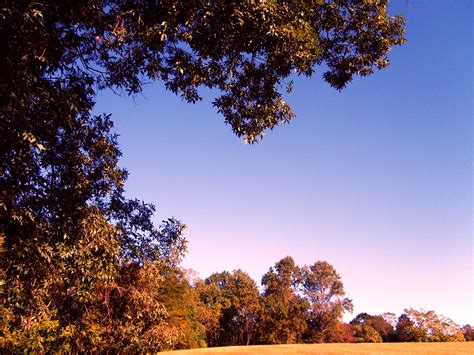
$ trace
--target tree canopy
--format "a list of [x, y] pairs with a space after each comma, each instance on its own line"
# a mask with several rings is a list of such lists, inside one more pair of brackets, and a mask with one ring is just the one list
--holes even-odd
[[262, 278], [263, 291], [262, 298], [262, 308], [260, 318], [260, 341], [264, 343], [276, 344], [296, 343], [300, 342], [307, 328], [308, 314], [310, 307], [308, 300], [301, 296], [302, 273], [301, 268], [297, 266], [292, 258], [288, 256], [277, 262]]
[[352, 300], [345, 298], [345, 291], [340, 277], [333, 266], [327, 262], [323, 261], [319, 261], [307, 267], [303, 267], [303, 293], [309, 301], [311, 305], [309, 317], [309, 336], [312, 341], [319, 342], [330, 341], [335, 325], [341, 321], [343, 314], [347, 311], [352, 312], [353, 308]]
[[[388, 52], [392, 47], [403, 43], [404, 20], [387, 14], [387, 1], [249, 1], [204, 0], [174, 1], [109, 0], [47, 1], [5, 1], [0, 6], [0, 206], [1, 269], [3, 286], [1, 290], [1, 347], [55, 352], [120, 348], [132, 351], [139, 349], [160, 350], [172, 343], [174, 334], [162, 329], [166, 315], [155, 289], [162, 284], [164, 267], [176, 267], [186, 249], [186, 242], [182, 235], [185, 226], [176, 219], [167, 219], [158, 227], [153, 224], [154, 206], [138, 200], [125, 198], [123, 189], [128, 173], [117, 164], [121, 155], [110, 114], [92, 115], [97, 92], [105, 89], [132, 94], [139, 93], [149, 80], [161, 81], [166, 88], [191, 103], [200, 100], [199, 88], [213, 88], [217, 94], [213, 104], [238, 136], [254, 143], [269, 129], [294, 117], [290, 107], [282, 99], [283, 92], [291, 89], [291, 75], [313, 76], [318, 66], [324, 67], [323, 79], [337, 89], [342, 89], [356, 75], [367, 75], [388, 65]], [[152, 306], [156, 312], [149, 314], [135, 313], [139, 308]], [[171, 341], [159, 342], [153, 334], [169, 334]], [[244, 323], [247, 342], [252, 323]]]
[[[68, 112], [92, 102], [92, 94], [102, 88], [122, 89], [129, 93], [138, 93], [148, 79], [162, 81], [167, 88], [189, 102], [200, 100], [199, 87], [216, 88], [219, 93], [213, 103], [236, 134], [253, 142], [263, 135], [264, 130], [291, 119], [294, 113], [282, 98], [282, 91], [291, 89], [292, 74], [313, 76], [317, 66], [322, 65], [324, 80], [337, 89], [342, 89], [357, 75], [365, 76], [390, 64], [387, 55], [391, 48], [404, 42], [404, 19], [399, 16], [390, 16], [387, 11], [388, 1], [340, 0], [336, 1], [310, 0], [302, 1], [252, 0], [230, 1], [221, 0], [159, 1], [88, 0], [84, 1], [7, 2], [1, 9], [2, 21], [0, 31], [3, 47], [0, 59], [1, 77], [0, 92], [3, 111], [12, 115], [22, 114], [34, 102], [38, 109], [54, 102], [54, 106], [63, 110], [62, 120], [67, 120]], [[26, 125], [31, 120], [40, 120], [39, 115], [30, 113], [23, 121], [17, 121], [20, 136], [25, 131], [44, 145], [48, 140], [35, 129]]]
[[372, 315], [365, 313], [359, 313], [350, 323], [350, 324], [363, 327], [364, 326], [368, 326], [374, 329], [379, 335], [383, 341], [390, 341], [393, 334], [393, 326], [386, 320], [385, 320], [383, 316], [379, 315]]
[[217, 329], [211, 327], [209, 335], [211, 335], [210, 344], [215, 345], [247, 345], [255, 343], [257, 324], [257, 317], [259, 310], [259, 293], [256, 282], [251, 279], [249, 275], [241, 270], [236, 270], [231, 273], [227, 272], [215, 273], [208, 277], [200, 289], [201, 300], [212, 310], [219, 324]]

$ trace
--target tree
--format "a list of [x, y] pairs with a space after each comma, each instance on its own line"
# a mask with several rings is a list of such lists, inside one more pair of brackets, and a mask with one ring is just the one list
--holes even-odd
[[[122, 191], [128, 173], [117, 166], [120, 153], [109, 115], [91, 115], [98, 90], [108, 89], [136, 94], [148, 79], [161, 81], [167, 89], [182, 96], [185, 101], [194, 102], [200, 99], [198, 89], [202, 87], [216, 88], [220, 93], [213, 103], [237, 135], [254, 143], [267, 129], [293, 118], [292, 110], [282, 99], [281, 91], [291, 74], [312, 75], [317, 65], [326, 65], [325, 81], [340, 90], [356, 75], [368, 75], [375, 69], [388, 66], [387, 54], [391, 47], [403, 43], [404, 19], [387, 15], [386, 1], [353, 2], [349, 0], [332, 3], [309, 1], [140, 1], [86, 0], [82, 1], [8, 1], [0, 5], [0, 39], [2, 46], [0, 57], [0, 231], [5, 240], [0, 268], [5, 272], [5, 283], [0, 298], [5, 316], [1, 326], [1, 346], [19, 350], [63, 352], [100, 348], [102, 330], [92, 333], [91, 323], [100, 319], [101, 302], [96, 289], [113, 289], [118, 283], [120, 271], [128, 261], [141, 267], [162, 258], [173, 258], [174, 251], [183, 249], [181, 234], [184, 225], [174, 220], [168, 221], [167, 228], [160, 231], [151, 221], [155, 207], [139, 201], [125, 199]], [[171, 241], [178, 247], [168, 250]]]
[[398, 318], [396, 314], [392, 312], [385, 312], [381, 314], [381, 316], [393, 329], [396, 327], [398, 320]]
[[311, 309], [309, 317], [309, 341], [322, 342], [330, 341], [331, 337], [331, 333], [342, 319], [343, 313], [347, 311], [351, 312], [353, 308], [352, 302], [349, 298], [344, 298], [345, 293], [341, 279], [332, 265], [324, 261], [319, 261], [310, 266], [303, 268], [303, 292], [305, 296], [311, 304]]
[[161, 286], [157, 291], [157, 301], [161, 303], [166, 311], [166, 322], [168, 327], [176, 330], [177, 336], [170, 349], [184, 349], [201, 347], [206, 346], [206, 337], [205, 328], [201, 321], [202, 317], [201, 313], [204, 306], [201, 302], [197, 293], [187, 279], [184, 272], [180, 269], [176, 267], [161, 268], [160, 273], [163, 279]]
[[425, 333], [428, 341], [465, 341], [463, 334], [462, 334], [460, 326], [450, 319], [444, 316], [436, 314], [434, 311], [427, 311], [411, 309], [405, 309], [405, 314], [412, 320], [415, 325]]
[[[99, 349], [105, 342], [99, 338], [107, 332], [98, 326], [108, 313], [100, 314], [102, 308], [97, 289], [112, 289], [116, 286], [121, 264], [132, 260], [140, 265], [160, 259], [170, 259], [184, 250], [185, 244], [181, 235], [184, 225], [175, 220], [168, 220], [160, 230], [153, 226], [151, 219], [155, 208], [136, 200], [128, 200], [123, 197], [123, 186], [127, 173], [118, 167], [119, 152], [115, 135], [111, 133], [112, 124], [108, 116], [91, 116], [87, 93], [82, 93], [77, 87], [81, 83], [67, 82], [57, 87], [55, 92], [38, 93], [39, 106], [31, 105], [23, 117], [13, 111], [2, 116], [0, 134], [1, 149], [0, 160], [0, 232], [5, 235], [4, 251], [1, 262], [5, 275], [5, 283], [0, 298], [8, 316], [2, 324], [3, 346], [10, 349], [29, 349], [33, 351], [77, 351], [81, 349]], [[39, 126], [43, 136], [22, 130], [21, 123], [28, 119], [33, 130]], [[75, 107], [68, 107], [62, 95], [74, 98]], [[41, 98], [49, 95], [49, 105], [41, 105]], [[63, 115], [69, 118], [63, 123]]]
[[369, 326], [375, 330], [379, 334], [381, 338], [384, 342], [388, 342], [392, 339], [394, 330], [393, 326], [384, 319], [383, 316], [379, 315], [374, 316], [366, 313], [360, 313], [349, 323], [360, 326]]
[[[87, 323], [76, 331], [87, 334], [85, 341], [91, 339], [96, 343], [90, 344], [83, 342], [76, 345], [73, 349], [86, 349], [102, 350], [107, 353], [119, 349], [126, 353], [135, 353], [145, 349], [151, 352], [155, 352], [172, 349], [180, 334], [177, 328], [167, 322], [168, 313], [164, 305], [158, 297], [165, 281], [161, 274], [162, 265], [156, 262], [146, 262], [143, 266], [133, 262], [127, 262], [120, 267], [119, 275], [113, 288], [100, 286], [97, 291], [102, 308], [95, 315], [99, 318], [92, 322]], [[90, 326], [95, 333], [91, 335], [83, 330]], [[72, 341], [78, 336], [73, 334]]]
[[383, 341], [382, 338], [379, 333], [376, 329], [369, 325], [354, 325], [354, 333], [355, 341], [357, 342], [380, 343]]
[[220, 289], [216, 283], [206, 279], [205, 281], [201, 280], [197, 280], [194, 287], [204, 307], [201, 313], [201, 323], [205, 326], [207, 342], [207, 346], [218, 346], [219, 344], [221, 331], [220, 320], [222, 313], [222, 308], [228, 307], [230, 305], [230, 301], [222, 296]]
[[421, 328], [418, 328], [408, 315], [404, 313], [399, 317], [398, 322], [396, 326], [394, 339], [397, 341], [400, 342], [423, 342], [427, 340], [427, 335], [425, 330]]
[[201, 298], [206, 305], [211, 309], [218, 313], [219, 325], [219, 335], [215, 334], [215, 329], [211, 329], [211, 335], [216, 338], [210, 340], [210, 345], [248, 345], [255, 342], [257, 323], [257, 318], [259, 311], [259, 293], [256, 283], [246, 273], [241, 270], [236, 270], [232, 273], [226, 272], [218, 273], [214, 273], [205, 280], [205, 287], [202, 289]]
[[474, 341], [474, 327], [468, 324], [467, 324], [462, 327], [462, 332], [464, 336], [466, 341]]
[[[392, 46], [403, 44], [404, 20], [399, 16], [390, 16], [387, 12], [388, 0], [374, 1], [232, 1], [146, 1], [88, 0], [78, 2], [62, 1], [34, 2], [8, 2], [2, 8], [2, 41], [4, 48], [0, 62], [2, 70], [2, 104], [10, 102], [10, 108], [24, 107], [33, 96], [40, 102], [49, 98], [40, 95], [43, 88], [47, 97], [53, 86], [61, 86], [64, 80], [76, 78], [82, 90], [95, 90], [109, 87], [123, 89], [130, 93], [140, 92], [144, 78], [162, 81], [167, 89], [181, 96], [190, 103], [200, 99], [198, 89], [204, 86], [218, 89], [221, 93], [213, 103], [237, 135], [246, 137], [252, 143], [267, 129], [290, 120], [294, 115], [282, 98], [281, 89], [285, 87], [285, 80], [293, 74], [312, 76], [317, 65], [325, 64], [324, 80], [337, 89], [343, 89], [355, 75], [367, 76], [376, 68], [383, 69], [389, 64], [387, 55]], [[26, 125], [22, 125], [28, 133], [37, 134]]]
[[357, 340], [354, 335], [354, 327], [353, 325], [342, 322], [338, 322], [335, 328], [331, 330], [331, 331], [327, 340], [332, 343], [352, 343], [357, 341]]
[[260, 334], [260, 341], [264, 343], [277, 344], [288, 344], [300, 342], [303, 334], [306, 330], [307, 326], [307, 317], [310, 306], [309, 302], [299, 295], [302, 279], [301, 269], [297, 266], [292, 258], [288, 256], [276, 263], [262, 278], [262, 284], [264, 288], [261, 300], [262, 308], [259, 320]]

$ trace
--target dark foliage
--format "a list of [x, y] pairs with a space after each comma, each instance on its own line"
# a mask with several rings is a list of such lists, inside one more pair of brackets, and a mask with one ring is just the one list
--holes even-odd
[[[120, 154], [110, 115], [93, 115], [95, 95], [104, 88], [136, 95], [147, 80], [157, 80], [190, 103], [199, 100], [199, 87], [217, 88], [219, 94], [213, 103], [237, 135], [254, 143], [267, 129], [293, 118], [292, 110], [282, 99], [281, 91], [292, 86], [285, 82], [293, 74], [312, 75], [317, 65], [325, 64], [324, 81], [341, 90], [356, 75], [368, 75], [375, 69], [388, 66], [387, 54], [392, 46], [403, 43], [404, 19], [387, 15], [385, 1], [191, 1], [110, 1], [2, 1], [0, 8], [0, 233], [3, 243], [0, 268], [2, 272], [0, 348], [16, 351], [59, 352], [90, 350], [154, 351], [171, 347], [176, 336], [166, 325], [164, 313], [156, 302], [162, 267], [176, 267], [187, 246], [181, 234], [185, 226], [175, 220], [166, 220], [159, 229], [152, 224], [154, 206], [123, 197], [127, 172], [117, 166]], [[155, 304], [156, 313], [144, 315], [137, 309]], [[246, 342], [250, 337], [250, 323], [244, 324]], [[126, 310], [113, 301], [121, 298]]]

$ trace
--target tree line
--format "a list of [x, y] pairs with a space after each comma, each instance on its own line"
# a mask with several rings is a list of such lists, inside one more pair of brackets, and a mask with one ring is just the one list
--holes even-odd
[[157, 351], [220, 346], [265, 344], [419, 342], [474, 341], [474, 327], [467, 325], [461, 327], [451, 320], [432, 311], [407, 309], [399, 316], [389, 312], [378, 315], [360, 313], [348, 323], [343, 322], [342, 315], [353, 310], [353, 301], [346, 297], [341, 278], [332, 265], [324, 261], [318, 261], [311, 265], [300, 267], [288, 256], [275, 263], [262, 277], [260, 286], [243, 270], [217, 272], [201, 280], [193, 270], [181, 268], [179, 262], [184, 254], [183, 240], [177, 239], [168, 245], [168, 256], [152, 262], [129, 261], [118, 268], [118, 278], [111, 285], [98, 280], [93, 289], [83, 295], [88, 302], [86, 310], [78, 304], [69, 304], [67, 317], [80, 319], [80, 323], [70, 324], [59, 333], [57, 314], [42, 314], [42, 319], [29, 319], [29, 327], [9, 331], [5, 323], [12, 314], [3, 313], [0, 341], [1, 348], [6, 352], [28, 349], [39, 351], [72, 351], [82, 349], [94, 351], [111, 351], [119, 349], [126, 352]]
[[167, 275], [161, 298], [165, 308], [169, 309], [169, 320], [174, 326], [174, 338], [170, 336], [168, 346], [174, 349], [205, 346], [218, 346], [264, 344], [288, 344], [334, 342], [356, 343], [365, 342], [423, 342], [470, 341], [474, 340], [474, 329], [469, 324], [461, 327], [450, 319], [431, 311], [407, 309], [399, 316], [389, 312], [379, 315], [361, 313], [348, 323], [342, 321], [343, 313], [352, 311], [352, 300], [346, 298], [341, 279], [332, 265], [324, 261], [319, 261], [309, 266], [299, 267], [291, 257], [285, 257], [270, 268], [261, 281], [261, 287], [245, 272], [239, 269], [232, 272], [225, 271], [213, 274], [203, 280], [195, 277], [189, 270], [176, 269]]

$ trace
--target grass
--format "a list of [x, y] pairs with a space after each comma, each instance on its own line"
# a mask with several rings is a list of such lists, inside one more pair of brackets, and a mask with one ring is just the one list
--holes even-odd
[[474, 342], [452, 342], [448, 343], [392, 343], [372, 344], [368, 343], [352, 344], [309, 344], [287, 345], [270, 345], [242, 346], [222, 347], [186, 350], [175, 351], [169, 352], [178, 355], [184, 355], [225, 354], [241, 355], [254, 354], [356, 354], [450, 354], [474, 354]]

